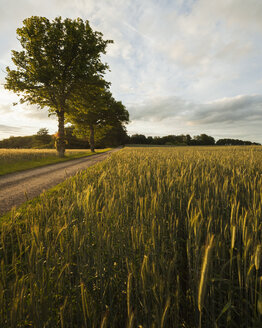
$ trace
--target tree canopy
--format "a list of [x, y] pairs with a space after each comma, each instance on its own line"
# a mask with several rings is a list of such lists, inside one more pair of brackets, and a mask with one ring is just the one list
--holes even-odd
[[56, 114], [58, 118], [58, 132], [57, 149], [60, 156], [64, 156], [65, 146], [64, 127], [65, 113], [69, 113], [73, 110], [68, 104], [69, 100], [73, 97], [75, 90], [80, 88], [81, 85], [90, 86], [103, 86], [107, 84], [102, 77], [108, 67], [108, 65], [101, 62], [100, 54], [105, 54], [107, 45], [113, 41], [109, 40], [103, 40], [102, 33], [94, 31], [91, 28], [88, 21], [84, 21], [79, 18], [74, 20], [66, 18], [64, 21], [60, 16], [51, 21], [44, 17], [34, 16], [23, 21], [23, 27], [17, 29], [17, 35], [23, 50], [19, 51], [12, 50], [12, 60], [16, 68], [14, 69], [6, 68], [7, 74], [5, 88], [12, 90], [20, 96], [20, 101], [32, 104], [36, 104], [42, 108], [48, 106], [50, 114]]

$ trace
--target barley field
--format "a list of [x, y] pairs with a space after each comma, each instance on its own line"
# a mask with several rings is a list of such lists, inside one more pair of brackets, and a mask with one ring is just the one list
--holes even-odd
[[[0, 149], [0, 175], [2, 175], [13, 172], [36, 167], [44, 165], [63, 161], [69, 159], [92, 155], [91, 151], [88, 149], [68, 149], [65, 154], [66, 158], [59, 158], [55, 149]], [[100, 149], [95, 152], [103, 152], [109, 150], [109, 149]]]
[[1, 225], [0, 257], [1, 261], [0, 288], [0, 327], [130, 327], [186, 327], [190, 328], [231, 327], [261, 327], [262, 313], [262, 147], [194, 147], [150, 148], [126, 148], [114, 154], [106, 161], [88, 169], [63, 183], [60, 187], [42, 195], [37, 201], [3, 219]]
[[[35, 160], [44, 158], [49, 157], [57, 157], [57, 151], [54, 149], [6, 149], [2, 148], [4, 149], [0, 149], [0, 158], [1, 162], [3, 161], [6, 163], [10, 163], [14, 161], [25, 160]], [[90, 151], [86, 149], [70, 149], [65, 151], [67, 155], [72, 155], [78, 153], [86, 153]]]

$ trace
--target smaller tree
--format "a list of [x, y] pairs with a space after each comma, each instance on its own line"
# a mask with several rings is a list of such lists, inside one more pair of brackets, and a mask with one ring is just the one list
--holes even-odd
[[75, 127], [72, 125], [65, 128], [66, 147], [69, 149], [82, 149], [89, 148], [89, 144], [87, 140], [78, 138], [77, 137], [74, 133]]
[[42, 146], [50, 147], [50, 143], [52, 142], [52, 137], [49, 133], [48, 129], [46, 128], [41, 128], [34, 137], [35, 140], [34, 145], [36, 147], [44, 147]]
[[89, 141], [91, 151], [94, 152], [95, 148], [95, 140], [101, 140], [110, 130], [119, 126], [123, 127], [123, 125], [129, 121], [129, 115], [123, 104], [113, 98], [111, 93], [106, 89], [97, 87], [89, 88], [82, 87], [75, 94], [70, 104], [74, 109], [67, 116], [67, 120], [75, 126], [75, 134], [80, 137], [86, 137]]

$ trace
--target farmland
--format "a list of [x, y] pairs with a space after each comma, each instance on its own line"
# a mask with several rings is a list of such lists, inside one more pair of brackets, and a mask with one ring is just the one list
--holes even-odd
[[[71, 159], [87, 156], [93, 155], [89, 149], [70, 149], [66, 151], [66, 156], [63, 158], [58, 158], [56, 149], [0, 149], [0, 175], [2, 175], [14, 172], [37, 167], [64, 161]], [[109, 150], [109, 149], [103, 149], [97, 150], [97, 153], [103, 152]]]
[[163, 327], [260, 327], [262, 314], [262, 147], [202, 147], [144, 148], [126, 148], [113, 155], [106, 161], [76, 175], [53, 190], [42, 195], [35, 201], [2, 220], [0, 248], [1, 267], [0, 286], [0, 327], [7, 327]]

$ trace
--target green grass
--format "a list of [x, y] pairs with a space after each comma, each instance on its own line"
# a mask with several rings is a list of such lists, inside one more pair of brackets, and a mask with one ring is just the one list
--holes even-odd
[[[51, 164], [53, 164], [70, 160], [85, 157], [95, 155], [89, 150], [83, 150], [79, 149], [73, 150], [67, 150], [64, 158], [59, 158], [56, 153], [56, 151], [52, 149], [41, 150], [15, 149], [0, 149], [0, 176], [3, 175], [15, 172], [22, 171]], [[96, 154], [105, 152], [111, 149], [109, 148], [103, 149], [96, 150]]]
[[261, 327], [262, 303], [262, 201], [262, 147], [216, 147], [173, 148], [130, 148], [119, 151], [103, 162], [84, 171], [15, 211], [2, 221], [0, 233], [0, 255], [1, 263], [0, 286], [0, 327], [140, 327], [186, 327], [190, 328], [229, 327]]

